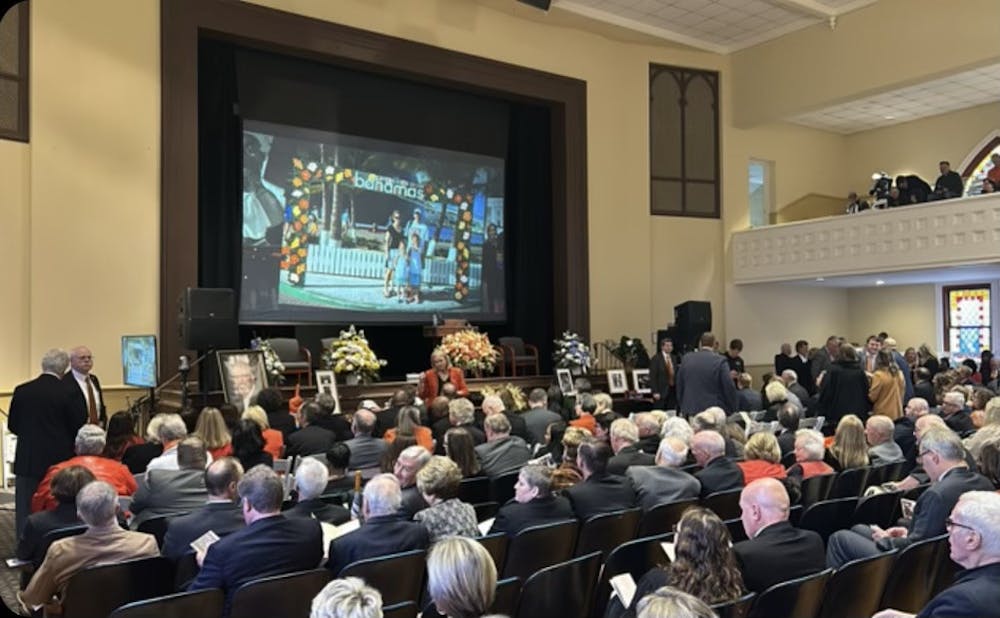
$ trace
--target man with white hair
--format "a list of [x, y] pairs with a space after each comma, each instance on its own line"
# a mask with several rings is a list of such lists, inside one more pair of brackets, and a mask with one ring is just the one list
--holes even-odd
[[701, 470], [694, 475], [699, 481], [701, 485], [700, 497], [704, 497], [717, 492], [741, 488], [744, 483], [744, 476], [738, 465], [725, 455], [726, 445], [722, 435], [718, 432], [713, 430], [706, 430], [695, 433], [691, 442], [691, 450], [697, 463], [702, 466]]
[[825, 449], [823, 435], [819, 431], [811, 429], [798, 429], [795, 434], [794, 451], [796, 463], [788, 468], [788, 475], [800, 482], [812, 477], [835, 473], [834, 469], [824, 462]]
[[520, 415], [506, 409], [502, 399], [497, 396], [488, 396], [484, 398], [481, 408], [485, 418], [495, 414], [501, 414], [506, 418], [511, 427], [510, 434], [521, 439], [527, 444], [531, 438], [525, 421]]
[[41, 362], [42, 374], [30, 381], [16, 387], [11, 400], [8, 417], [8, 431], [18, 436], [13, 471], [16, 477], [15, 483], [16, 533], [21, 533], [24, 523], [31, 511], [31, 501], [39, 483], [49, 467], [74, 456], [74, 442], [77, 431], [86, 421], [86, 417], [78, 412], [68, 390], [61, 381], [69, 365], [69, 358], [66, 352], [60, 349], [50, 349], [43, 356]]
[[975, 430], [970, 412], [966, 407], [966, 401], [965, 394], [959, 390], [953, 390], [944, 394], [940, 410], [941, 416], [950, 429], [962, 436]]
[[350, 450], [349, 469], [364, 469], [377, 467], [380, 459], [389, 444], [383, 440], [376, 438], [372, 435], [376, 428], [377, 418], [373, 412], [366, 408], [361, 408], [354, 413], [351, 427], [354, 437], [343, 442]]
[[635, 414], [633, 419], [638, 430], [638, 435], [639, 439], [637, 445], [642, 452], [655, 456], [659, 448], [661, 425], [661, 419], [666, 419], [666, 414], [661, 411], [659, 412], [646, 412]]
[[159, 550], [155, 538], [149, 534], [126, 531], [119, 526], [116, 516], [119, 508], [117, 493], [111, 485], [102, 481], [95, 481], [84, 486], [77, 495], [76, 504], [79, 517], [87, 526], [87, 530], [82, 534], [58, 540], [52, 543], [39, 570], [34, 573], [29, 584], [20, 596], [21, 602], [31, 610], [45, 605], [47, 614], [62, 614], [59, 597], [65, 589], [67, 583], [74, 574], [90, 566], [100, 564], [111, 564], [127, 560], [158, 556]]
[[882, 343], [882, 348], [889, 351], [894, 361], [904, 378], [904, 395], [903, 402], [904, 406], [915, 395], [913, 381], [911, 373], [911, 368], [902, 354], [897, 349], [897, 343], [895, 339], [891, 337], [886, 337]]
[[357, 561], [407, 551], [427, 548], [430, 543], [429, 533], [422, 524], [410, 521], [408, 516], [401, 512], [402, 497], [398, 478], [389, 474], [379, 474], [369, 481], [363, 492], [362, 511], [364, 522], [360, 528], [335, 539], [330, 543], [326, 566], [336, 577], [345, 566]]
[[428, 507], [416, 484], [416, 475], [430, 459], [431, 453], [419, 445], [415, 445], [406, 448], [400, 453], [394, 466], [393, 473], [401, 488], [402, 512], [411, 518], [416, 512]]
[[[962, 495], [946, 523], [951, 559], [964, 569], [956, 577], [952, 585], [934, 597], [919, 613], [919, 618], [940, 618], [996, 616], [1000, 605], [1000, 537], [995, 532], [1000, 529], [1000, 496], [994, 492], [972, 491]], [[875, 614], [874, 618], [913, 618], [912, 614], [890, 609]]]
[[615, 455], [609, 459], [607, 466], [607, 474], [618, 475], [624, 475], [630, 466], [652, 466], [655, 462], [655, 457], [639, 450], [637, 443], [639, 438], [637, 425], [631, 420], [624, 418], [618, 418], [611, 423], [609, 444]]
[[50, 491], [52, 480], [59, 471], [74, 465], [80, 465], [90, 470], [98, 480], [104, 481], [112, 485], [119, 495], [130, 496], [137, 491], [137, 482], [127, 467], [116, 461], [102, 456], [106, 442], [106, 432], [97, 425], [85, 424], [78, 430], [75, 442], [76, 456], [51, 466], [39, 484], [31, 502], [32, 512], [55, 509], [59, 503]]
[[633, 466], [626, 471], [626, 475], [630, 478], [637, 494], [639, 504], [645, 512], [660, 504], [698, 498], [700, 494], [701, 484], [695, 477], [679, 469], [686, 461], [689, 448], [680, 438], [668, 437], [661, 440], [653, 466]]
[[796, 371], [792, 369], [786, 369], [780, 373], [781, 379], [785, 386], [787, 391], [795, 396], [803, 406], [809, 397], [809, 393], [798, 381], [798, 376]]
[[894, 424], [892, 420], [883, 415], [873, 415], [866, 420], [865, 431], [866, 439], [870, 447], [868, 451], [869, 458], [872, 465], [880, 465], [903, 461], [904, 457], [901, 448], [893, 439]]
[[[178, 463], [178, 447], [182, 440], [187, 437], [187, 426], [179, 414], [164, 414], [158, 432], [158, 436], [163, 448], [162, 454], [152, 459], [147, 466], [147, 471], [158, 469], [175, 470], [181, 469]], [[208, 453], [208, 463], [212, 462], [211, 457]]]
[[448, 405], [448, 416], [450, 425], [454, 428], [461, 428], [467, 431], [476, 445], [484, 443], [486, 440], [485, 432], [475, 424], [475, 407], [469, 399], [463, 397], [459, 397], [450, 401]]
[[914, 434], [916, 421], [929, 413], [929, 406], [927, 400], [921, 397], [914, 397], [909, 400], [904, 407], [904, 414], [899, 418], [894, 420], [894, 440], [900, 447], [909, 469], [916, 465], [916, 439]]
[[487, 441], [475, 447], [475, 452], [480, 464], [483, 474], [491, 478], [516, 470], [526, 463], [531, 457], [531, 452], [524, 440], [516, 436], [511, 436], [511, 426], [505, 415], [498, 413], [493, 413], [488, 415], [484, 421], [484, 425]]
[[300, 517], [311, 518], [335, 525], [343, 524], [350, 519], [350, 512], [342, 506], [325, 503], [320, 497], [327, 485], [329, 475], [327, 467], [317, 459], [310, 457], [306, 457], [300, 461], [295, 470], [295, 484], [298, 494], [298, 501], [294, 506], [284, 512], [286, 517]]
[[70, 368], [62, 378], [67, 387], [75, 404], [78, 408], [78, 413], [82, 413], [87, 419], [87, 423], [104, 425], [107, 420], [107, 412], [102, 390], [97, 376], [91, 373], [93, 366], [93, 354], [87, 346], [79, 346], [72, 349], [69, 354]]

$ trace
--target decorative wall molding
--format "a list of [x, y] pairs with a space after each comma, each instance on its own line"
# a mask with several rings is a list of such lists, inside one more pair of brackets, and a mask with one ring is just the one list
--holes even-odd
[[789, 281], [821, 277], [910, 270], [951, 265], [981, 264], [1000, 261], [1000, 193], [933, 203], [763, 227], [734, 233], [731, 240], [733, 280], [736, 284]]

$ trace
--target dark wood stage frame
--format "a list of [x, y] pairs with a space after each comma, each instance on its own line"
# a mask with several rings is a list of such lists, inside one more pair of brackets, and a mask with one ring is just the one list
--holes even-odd
[[233, 0], [161, 0], [161, 172], [160, 367], [171, 367], [185, 350], [179, 339], [177, 302], [186, 287], [198, 286], [198, 39], [215, 38], [257, 49], [306, 58], [343, 67], [511, 100], [543, 105], [550, 109], [552, 121], [552, 237], [554, 332], [573, 330], [589, 340], [586, 83], [582, 81]]

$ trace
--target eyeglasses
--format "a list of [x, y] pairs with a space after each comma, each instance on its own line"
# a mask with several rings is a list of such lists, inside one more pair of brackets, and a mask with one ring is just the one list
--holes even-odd
[[952, 520], [949, 516], [946, 520], [945, 524], [948, 529], [956, 527], [960, 528], [964, 528], [975, 532], [979, 532], [974, 527], [970, 526]]

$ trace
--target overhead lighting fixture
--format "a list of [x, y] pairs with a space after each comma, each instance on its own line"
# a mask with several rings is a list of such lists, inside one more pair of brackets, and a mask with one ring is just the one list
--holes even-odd
[[817, 277], [814, 281], [821, 282], [825, 281], [825, 278], [823, 277]]
[[886, 115], [882, 117], [886, 120], [891, 120], [895, 119], [895, 116], [891, 115]]
[[885, 285], [885, 281], [880, 279], [878, 280], [876, 280], [875, 285], [877, 286], [881, 286]]

